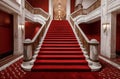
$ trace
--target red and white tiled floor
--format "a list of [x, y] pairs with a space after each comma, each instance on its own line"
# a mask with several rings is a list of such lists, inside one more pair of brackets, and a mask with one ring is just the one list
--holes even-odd
[[0, 71], [0, 79], [120, 79], [120, 70], [119, 70], [108, 64], [102, 61], [101, 62], [103, 66], [103, 68], [98, 72], [27, 72], [22, 69], [21, 68], [22, 59], [20, 59], [20, 60], [11, 65], [4, 70]]

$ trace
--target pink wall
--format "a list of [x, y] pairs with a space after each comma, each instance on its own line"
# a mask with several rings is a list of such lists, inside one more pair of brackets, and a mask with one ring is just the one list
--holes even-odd
[[100, 21], [98, 21], [91, 23], [87, 24], [85, 23], [79, 24], [79, 25], [84, 32], [90, 40], [94, 38], [98, 40], [99, 42], [100, 40], [100, 23], [101, 25]]
[[13, 51], [13, 16], [7, 13], [0, 10], [0, 55], [3, 54], [7, 53], [11, 51]]
[[116, 41], [116, 50], [117, 54], [119, 54], [120, 56], [120, 14], [118, 15], [117, 16], [117, 28]]
[[32, 39], [38, 31], [40, 29], [41, 25], [42, 24], [31, 22], [25, 22], [25, 38], [27, 39], [28, 38]]

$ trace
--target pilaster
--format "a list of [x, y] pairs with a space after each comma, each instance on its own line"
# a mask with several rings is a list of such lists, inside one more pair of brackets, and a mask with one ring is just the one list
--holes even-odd
[[102, 0], [101, 3], [101, 55], [102, 55], [108, 58], [115, 58], [116, 56], [116, 51], [115, 53], [116, 49], [116, 14], [114, 13], [108, 13], [108, 0]]
[[24, 27], [25, 19], [25, 14], [24, 1], [22, 1], [20, 8], [20, 14], [15, 13], [13, 14], [14, 16], [14, 55], [24, 54], [23, 53], [23, 42], [25, 38], [25, 31]]

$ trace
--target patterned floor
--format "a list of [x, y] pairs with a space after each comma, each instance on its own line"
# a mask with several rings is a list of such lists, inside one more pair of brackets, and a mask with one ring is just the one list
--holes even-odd
[[23, 70], [22, 70], [20, 65], [22, 61], [22, 59], [18, 61], [8, 67], [4, 70], [3, 69], [0, 73], [0, 79], [120, 79], [120, 70], [117, 69], [106, 63], [102, 61], [101, 62], [103, 66], [104, 67], [100, 70], [102, 71], [96, 72], [26, 72]]
[[103, 62], [101, 62], [103, 67], [101, 71], [98, 73], [101, 78], [102, 79], [120, 79], [120, 70], [117, 69], [109, 64], [106, 63], [102, 61]]

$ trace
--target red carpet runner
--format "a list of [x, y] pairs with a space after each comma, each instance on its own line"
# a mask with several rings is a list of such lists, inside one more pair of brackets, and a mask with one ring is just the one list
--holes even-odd
[[32, 71], [90, 71], [90, 69], [88, 65], [88, 62], [86, 61], [84, 56], [82, 52], [75, 36], [71, 28], [69, 23], [67, 22], [69, 21], [57, 21], [53, 20], [48, 31], [46, 36], [44, 40], [39, 53], [37, 57], [35, 62], [34, 63], [34, 67], [33, 65]]

